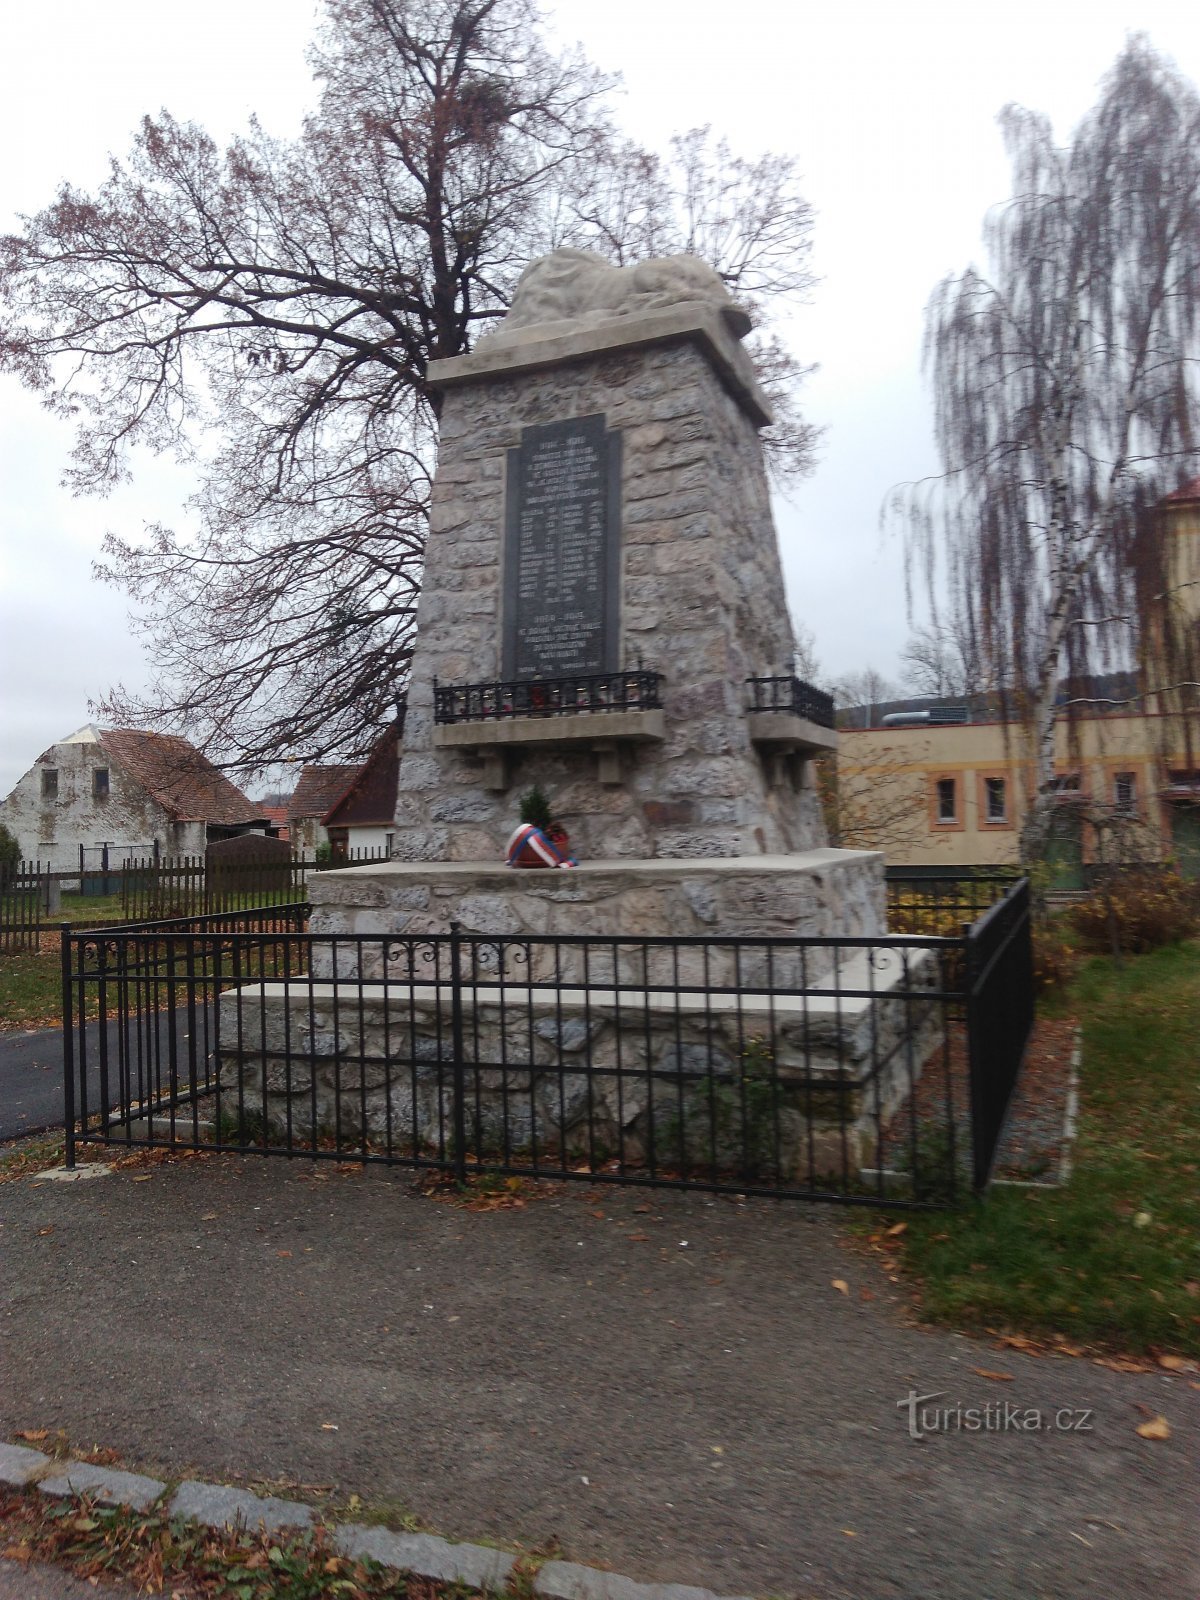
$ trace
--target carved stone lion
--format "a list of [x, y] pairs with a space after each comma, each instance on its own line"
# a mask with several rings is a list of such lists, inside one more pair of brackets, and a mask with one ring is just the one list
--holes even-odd
[[616, 267], [592, 252], [564, 247], [531, 263], [521, 275], [513, 301], [502, 323], [486, 338], [489, 344], [517, 343], [529, 335], [527, 330], [551, 322], [591, 326], [616, 318], [686, 303], [707, 305], [719, 313], [734, 338], [743, 339], [753, 325], [747, 313], [734, 302], [716, 271], [696, 257], [685, 255], [656, 258], [627, 267]]

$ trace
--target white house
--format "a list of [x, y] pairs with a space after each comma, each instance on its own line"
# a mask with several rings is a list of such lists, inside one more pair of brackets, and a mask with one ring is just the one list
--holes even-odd
[[106, 850], [108, 865], [153, 855], [202, 854], [208, 841], [248, 831], [265, 831], [267, 823], [261, 807], [252, 802], [196, 748], [182, 738], [134, 730], [104, 730], [88, 725], [47, 749], [0, 804], [0, 821], [16, 836], [24, 859], [39, 860], [58, 872], [100, 866]]

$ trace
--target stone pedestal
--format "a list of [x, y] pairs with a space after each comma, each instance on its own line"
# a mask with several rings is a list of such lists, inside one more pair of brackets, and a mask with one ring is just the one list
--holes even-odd
[[875, 852], [823, 848], [796, 855], [684, 860], [584, 861], [575, 869], [523, 870], [486, 862], [387, 863], [326, 872], [309, 878], [313, 928], [323, 933], [362, 936], [446, 934], [454, 921], [466, 932], [510, 936], [591, 936], [798, 939], [834, 933], [847, 938], [878, 937], [887, 923], [881, 855]]

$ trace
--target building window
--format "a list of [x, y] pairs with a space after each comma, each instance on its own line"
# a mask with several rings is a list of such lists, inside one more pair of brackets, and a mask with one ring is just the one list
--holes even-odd
[[1081, 776], [1080, 772], [1058, 775], [1051, 780], [1050, 791], [1057, 797], [1067, 799], [1078, 799], [1081, 794]]
[[41, 773], [41, 794], [43, 800], [52, 800], [57, 798], [58, 792], [58, 769], [44, 768]]
[[988, 823], [1001, 823], [1007, 821], [1006, 786], [1005, 778], [1000, 777], [987, 777], [985, 781], [985, 818]]
[[98, 801], [106, 800], [109, 796], [110, 789], [109, 778], [109, 768], [96, 768], [93, 773], [93, 797]]
[[1136, 776], [1135, 772], [1117, 772], [1114, 776], [1114, 804], [1118, 810], [1129, 812], [1135, 809], [1137, 801]]
[[938, 823], [951, 823], [957, 821], [957, 787], [956, 780], [952, 778], [937, 779], [936, 796], [936, 815]]

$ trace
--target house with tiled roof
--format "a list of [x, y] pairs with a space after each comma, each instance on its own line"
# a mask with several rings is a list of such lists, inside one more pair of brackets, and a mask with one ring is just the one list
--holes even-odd
[[109, 865], [150, 856], [202, 855], [208, 842], [246, 832], [265, 832], [268, 824], [263, 807], [251, 801], [206, 757], [184, 738], [139, 730], [98, 728], [89, 724], [45, 750], [0, 805], [0, 820], [17, 838], [23, 857], [50, 863], [52, 870], [67, 871], [97, 863], [104, 851]]
[[403, 725], [401, 720], [382, 734], [367, 760], [324, 814], [322, 822], [335, 854], [349, 861], [369, 855], [390, 854], [394, 832], [400, 746]]
[[330, 842], [322, 820], [330, 808], [342, 796], [361, 770], [361, 764], [306, 764], [301, 768], [295, 789], [287, 808], [289, 835], [294, 851], [310, 857], [318, 847]]

